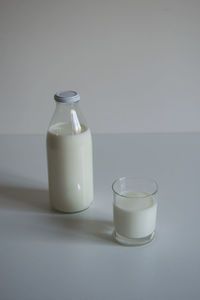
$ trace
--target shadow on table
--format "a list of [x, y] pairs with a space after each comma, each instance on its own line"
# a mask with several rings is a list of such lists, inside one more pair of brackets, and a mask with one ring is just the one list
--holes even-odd
[[40, 213], [47, 213], [51, 211], [49, 204], [48, 197], [48, 191], [44, 189], [40, 189], [23, 187], [18, 186], [6, 185], [0, 185], [0, 196], [4, 196], [0, 198], [0, 209], [6, 209], [15, 211], [17, 210], [24, 211], [28, 211]]
[[[8, 210], [16, 212], [29, 212], [34, 214], [36, 221], [28, 223], [28, 229], [24, 228], [24, 225], [16, 223], [14, 230], [18, 237], [27, 238], [30, 236], [38, 240], [49, 241], [61, 240], [64, 242], [68, 241], [79, 242], [88, 242], [92, 243], [97, 242], [104, 243], [114, 243], [111, 235], [112, 227], [112, 221], [97, 219], [87, 210], [81, 213], [73, 214], [65, 214], [56, 212], [50, 208], [48, 197], [48, 191], [44, 189], [30, 188], [11, 185], [0, 185], [0, 210]], [[9, 226], [9, 230], [8, 234], [12, 236], [12, 227]]]
[[63, 239], [63, 241], [69, 241], [81, 243], [81, 242], [85, 243], [89, 242], [90, 243], [99, 242], [104, 244], [113, 243], [112, 234], [111, 236], [113, 226], [111, 221], [98, 219], [90, 219], [85, 216], [81, 216], [75, 215], [65, 215], [61, 216], [57, 216], [48, 221], [49, 225], [48, 229], [51, 230], [51, 235], [54, 231], [57, 234], [56, 239]]

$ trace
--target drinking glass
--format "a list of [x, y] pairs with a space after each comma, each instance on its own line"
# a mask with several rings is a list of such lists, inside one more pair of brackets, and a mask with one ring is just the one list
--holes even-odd
[[133, 178], [123, 177], [114, 181], [112, 185], [113, 197], [113, 208], [114, 230], [113, 235], [115, 240], [119, 243], [125, 245], [136, 246], [143, 245], [152, 241], [155, 235], [156, 222], [157, 212], [157, 198], [158, 186], [155, 180], [146, 178]]

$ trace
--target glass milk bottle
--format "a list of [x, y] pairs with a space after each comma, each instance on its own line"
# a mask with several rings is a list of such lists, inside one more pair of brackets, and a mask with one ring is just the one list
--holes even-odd
[[48, 129], [46, 142], [47, 148], [48, 171], [49, 189], [49, 194], [50, 202], [53, 208], [59, 211], [70, 213], [81, 211], [87, 209], [93, 201], [93, 169], [92, 146], [92, 141], [90, 129], [88, 128], [80, 110], [79, 105], [80, 95], [74, 91], [66, 91], [55, 94], [54, 98], [56, 102], [56, 108]]

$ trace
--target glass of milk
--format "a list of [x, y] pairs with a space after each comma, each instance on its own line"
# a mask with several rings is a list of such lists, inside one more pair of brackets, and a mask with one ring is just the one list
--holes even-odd
[[156, 182], [152, 179], [140, 178], [131, 178], [123, 177], [114, 181], [112, 186], [113, 194], [113, 206], [114, 230], [113, 235], [115, 240], [119, 243], [125, 245], [136, 246], [143, 245], [152, 241], [155, 235], [156, 220], [157, 210], [157, 198], [158, 186]]

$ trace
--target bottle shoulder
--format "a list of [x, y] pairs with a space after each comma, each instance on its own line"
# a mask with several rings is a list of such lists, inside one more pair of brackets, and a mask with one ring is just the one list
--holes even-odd
[[85, 125], [84, 124], [80, 124], [80, 126], [81, 130], [75, 133], [74, 132], [71, 124], [69, 123], [60, 122], [49, 126], [48, 131], [47, 129], [47, 134], [58, 136], [76, 136], [84, 134], [92, 135], [91, 134], [90, 128], [89, 128]]

